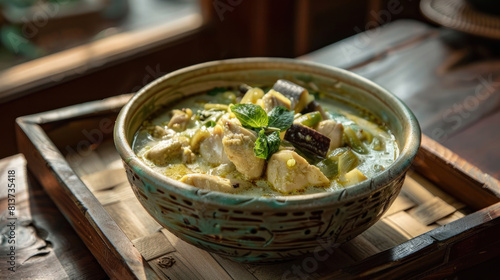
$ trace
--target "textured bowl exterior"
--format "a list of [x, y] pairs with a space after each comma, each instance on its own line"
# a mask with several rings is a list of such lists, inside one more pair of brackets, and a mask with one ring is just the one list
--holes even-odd
[[[415, 118], [405, 105], [391, 94], [369, 81], [344, 70], [290, 59], [264, 58], [251, 58], [220, 61], [196, 65], [169, 74], [144, 87], [121, 111], [115, 127], [115, 145], [123, 160], [127, 175], [136, 196], [148, 212], [163, 226], [180, 238], [196, 246], [241, 262], [264, 262], [281, 261], [336, 245], [354, 238], [376, 222], [390, 206], [399, 193], [407, 170], [417, 152], [420, 142], [420, 130]], [[359, 184], [338, 191], [306, 195], [271, 197], [253, 197], [228, 194], [198, 189], [171, 179], [155, 172], [142, 162], [131, 150], [132, 138], [142, 122], [152, 113], [166, 104], [170, 104], [186, 96], [218, 86], [236, 85], [243, 82], [269, 84], [280, 78], [298, 78], [311, 80], [321, 88], [333, 89], [344, 99], [363, 106], [386, 122], [395, 134], [400, 150], [400, 155], [392, 165], [382, 173]]]

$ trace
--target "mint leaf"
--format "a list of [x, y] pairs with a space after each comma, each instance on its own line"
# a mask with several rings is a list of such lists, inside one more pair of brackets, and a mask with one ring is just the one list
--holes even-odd
[[281, 141], [279, 131], [283, 131], [290, 127], [294, 119], [294, 113], [283, 107], [277, 107], [272, 110], [268, 116], [263, 108], [254, 104], [235, 104], [230, 107], [231, 110], [235, 115], [244, 127], [250, 128], [255, 131], [258, 131], [258, 137], [254, 146], [254, 155], [267, 160], [272, 154], [278, 151]]
[[268, 117], [265, 111], [260, 106], [253, 104], [236, 104], [229, 107], [243, 126], [253, 128], [260, 128], [264, 127], [268, 125]]
[[255, 155], [260, 158], [267, 159], [273, 154], [279, 150], [281, 140], [279, 136], [279, 132], [275, 131], [268, 135], [265, 134], [265, 129], [261, 129], [259, 132], [259, 136], [255, 143], [254, 150]]
[[277, 131], [275, 131], [267, 136], [268, 148], [268, 157], [270, 156], [279, 150], [280, 145], [281, 141], [279, 132]]
[[268, 127], [274, 127], [280, 129], [280, 131], [284, 131], [290, 127], [294, 120], [294, 112], [291, 111], [286, 108], [281, 106], [276, 106], [278, 107], [273, 108], [268, 117], [269, 119]]
[[261, 129], [259, 133], [259, 135], [255, 143], [254, 149], [254, 153], [256, 157], [260, 158], [267, 159], [267, 158], [269, 154], [269, 149], [267, 141], [267, 137], [264, 132], [266, 130], [262, 129]]

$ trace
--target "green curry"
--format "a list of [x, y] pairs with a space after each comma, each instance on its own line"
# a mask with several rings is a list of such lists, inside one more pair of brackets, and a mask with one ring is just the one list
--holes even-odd
[[397, 158], [399, 151], [395, 138], [383, 123], [373, 115], [353, 106], [286, 80], [279, 80], [269, 89], [242, 85], [237, 89], [219, 88], [187, 98], [171, 108], [156, 114], [143, 124], [137, 133], [132, 148], [144, 162], [156, 171], [171, 178], [199, 188], [230, 193], [259, 196], [289, 195], [331, 191], [350, 186], [366, 180], [387, 168]]

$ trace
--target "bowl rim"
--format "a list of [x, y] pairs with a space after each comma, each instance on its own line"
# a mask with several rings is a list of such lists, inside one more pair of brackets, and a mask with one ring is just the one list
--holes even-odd
[[[290, 204], [301, 205], [309, 203], [314, 205], [351, 200], [383, 188], [391, 182], [404, 174], [410, 166], [419, 149], [421, 138], [421, 131], [417, 119], [408, 107], [394, 94], [368, 79], [347, 70], [336, 67], [308, 61], [286, 58], [262, 57], [251, 57], [220, 60], [201, 63], [186, 67], [169, 73], [151, 82], [139, 90], [124, 106], [117, 117], [113, 134], [116, 149], [124, 162], [137, 173], [141, 176], [147, 176], [155, 182], [162, 182], [162, 186], [168, 190], [191, 198], [195, 196], [210, 200], [211, 203], [222, 205], [238, 205], [252, 201], [275, 206], [285, 203]], [[251, 196], [204, 190], [175, 180], [156, 172], [146, 164], [135, 154], [127, 140], [125, 126], [130, 117], [130, 113], [136, 103], [149, 91], [160, 85], [166, 80], [176, 76], [206, 68], [212, 68], [224, 64], [228, 65], [249, 64], [286, 64], [302, 66], [336, 74], [359, 82], [358, 87], [371, 93], [377, 92], [376, 96], [385, 98], [380, 102], [395, 104], [401, 112], [403, 117], [408, 120], [408, 125], [402, 130], [406, 141], [404, 147], [399, 147], [400, 154], [393, 163], [387, 169], [360, 183], [338, 190], [307, 194], [286, 195], [269, 197], [259, 196]]]

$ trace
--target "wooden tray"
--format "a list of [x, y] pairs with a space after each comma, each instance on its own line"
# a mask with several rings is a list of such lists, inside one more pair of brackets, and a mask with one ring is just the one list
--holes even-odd
[[27, 158], [28, 166], [110, 277], [120, 279], [288, 279], [309, 277], [331, 279], [367, 278], [403, 278], [444, 277], [500, 254], [500, 185], [497, 180], [475, 168], [444, 147], [424, 136], [421, 148], [398, 198], [381, 220], [361, 235], [337, 248], [332, 248], [318, 242], [318, 250], [293, 261], [270, 265], [260, 265], [236, 263], [197, 248], [182, 241], [156, 223], [141, 206], [129, 186], [119, 158], [112, 143], [112, 129], [117, 113], [132, 95], [125, 95], [19, 118], [16, 132], [19, 149]]

